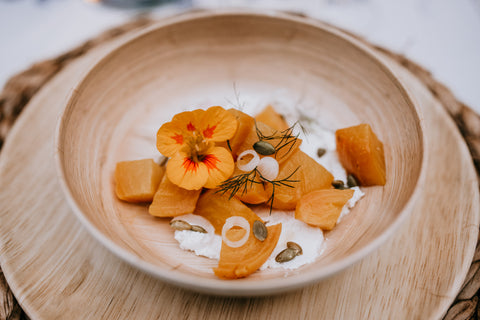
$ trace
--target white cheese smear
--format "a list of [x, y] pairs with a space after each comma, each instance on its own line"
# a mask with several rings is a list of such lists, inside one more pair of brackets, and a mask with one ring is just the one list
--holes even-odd
[[[260, 217], [265, 221], [267, 221], [266, 226], [282, 223], [282, 230], [276, 246], [272, 253], [266, 262], [261, 266], [260, 270], [271, 268], [295, 269], [303, 265], [313, 262], [321, 252], [322, 246], [324, 240], [323, 231], [319, 228], [310, 226], [303, 222], [294, 218], [294, 212], [274, 212], [270, 215], [267, 214]], [[298, 244], [302, 248], [303, 254], [297, 256], [293, 259], [287, 262], [279, 263], [275, 261], [275, 257], [283, 250], [287, 248], [288, 241], [292, 241]]]
[[[179, 243], [181, 248], [185, 250], [193, 251], [197, 255], [206, 257], [215, 260], [219, 260], [222, 242], [222, 237], [218, 235], [210, 233], [203, 233], [186, 230], [181, 231], [175, 231], [174, 237]], [[188, 220], [180, 216], [179, 219], [183, 220], [188, 222]]]
[[207, 231], [206, 233], [197, 232], [188, 230], [176, 231], [174, 237], [179, 243], [181, 249], [192, 251], [197, 255], [206, 257], [212, 259], [219, 260], [222, 242], [222, 237], [215, 234], [215, 230], [212, 224], [208, 220], [201, 216], [192, 214], [187, 214], [173, 218], [172, 221], [178, 220], [182, 220], [189, 223], [191, 226], [196, 225], [201, 227]]
[[[265, 221], [267, 226], [282, 223], [282, 230], [279, 240], [269, 259], [261, 266], [260, 270], [271, 268], [281, 268], [289, 270], [295, 269], [303, 265], [314, 262], [321, 254], [323, 250], [324, 235], [321, 229], [307, 224], [294, 218], [294, 211], [289, 212], [274, 210], [271, 215], [266, 210], [258, 215]], [[300, 149], [326, 168], [333, 175], [334, 179], [346, 182], [347, 175], [338, 158], [336, 151], [335, 133], [323, 127], [317, 122], [315, 115], [305, 115], [303, 112], [302, 117], [310, 119], [306, 124], [301, 123], [306, 132], [300, 132], [300, 137], [303, 141]], [[222, 241], [221, 236], [216, 235], [212, 232], [204, 233], [189, 231], [175, 231], [175, 238], [179, 243], [182, 249], [195, 252], [195, 254], [217, 260], [219, 259]], [[281, 263], [275, 262], [275, 257], [286, 248], [287, 241], [292, 241], [301, 246], [303, 253], [290, 261]], [[341, 221], [364, 195], [359, 187], [353, 187], [354, 195], [343, 208], [337, 223]], [[276, 108], [279, 113], [284, 114], [288, 123], [294, 123], [299, 117], [298, 113], [282, 108]], [[194, 224], [198, 220], [192, 219], [191, 214], [174, 218]], [[327, 150], [323, 156], [318, 157], [317, 153], [318, 147]]]

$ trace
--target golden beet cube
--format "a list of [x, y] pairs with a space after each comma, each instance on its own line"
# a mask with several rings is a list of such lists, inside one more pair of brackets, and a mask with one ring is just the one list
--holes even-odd
[[381, 185], [385, 185], [386, 181], [386, 172], [383, 143], [377, 137], [368, 124], [361, 124], [359, 125], [337, 130], [336, 135], [337, 152], [342, 165], [348, 173], [353, 175], [362, 186]]
[[157, 164], [151, 159], [144, 159], [140, 160], [118, 162], [114, 174], [116, 184], [115, 191], [118, 198], [128, 202], [151, 202], [164, 173], [165, 169]]
[[218, 267], [213, 269], [216, 276], [223, 279], [234, 279], [243, 278], [253, 273], [261, 267], [268, 259], [278, 243], [282, 228], [281, 223], [267, 227], [268, 232], [267, 238], [263, 241], [258, 240], [251, 231], [247, 241], [243, 246], [236, 248], [229, 247], [224, 241], [222, 245]]
[[272, 128], [281, 132], [289, 128], [290, 127], [282, 116], [278, 113], [275, 110], [271, 105], [269, 105], [263, 109], [260, 113], [255, 116], [255, 120], [258, 122], [261, 122], [271, 127]]
[[165, 173], [154, 196], [153, 201], [149, 207], [149, 213], [154, 216], [161, 217], [173, 217], [193, 212], [202, 189], [196, 190], [188, 190], [180, 187], [171, 182]]
[[[240, 189], [235, 193], [235, 197], [245, 203], [252, 204], [258, 204], [266, 202], [270, 197], [266, 189], [264, 184], [261, 180], [258, 175], [255, 178], [254, 182], [246, 182], [245, 186], [240, 187]], [[234, 172], [232, 178], [237, 176], [246, 173], [236, 168]]]
[[295, 209], [297, 203], [303, 195], [317, 189], [327, 189], [332, 188], [331, 184], [333, 180], [333, 175], [322, 166], [309, 156], [300, 150], [296, 150], [285, 162], [280, 165], [280, 171], [277, 180], [287, 179], [292, 182], [286, 182], [290, 187], [283, 185], [276, 185], [274, 191], [272, 184], [266, 183], [266, 187], [267, 195], [271, 196], [274, 192], [273, 209], [291, 210]]
[[207, 219], [214, 226], [216, 234], [221, 234], [223, 226], [226, 220], [232, 216], [239, 216], [245, 218], [252, 226], [255, 220], [263, 221], [251, 209], [235, 197], [230, 198], [228, 194], [222, 194], [212, 189], [205, 192], [200, 196], [195, 209], [194, 214], [200, 215]]
[[304, 195], [297, 204], [295, 212], [295, 218], [308, 224], [314, 226], [319, 227], [323, 230], [332, 230], [336, 224], [343, 208], [348, 201], [354, 194], [354, 190], [348, 189], [344, 190], [332, 189], [324, 189], [322, 190], [316, 190]]

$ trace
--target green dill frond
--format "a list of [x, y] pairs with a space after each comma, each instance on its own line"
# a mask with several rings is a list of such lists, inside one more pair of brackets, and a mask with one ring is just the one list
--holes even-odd
[[246, 193], [248, 189], [252, 187], [254, 183], [257, 184], [262, 183], [256, 180], [257, 175], [259, 175], [257, 168], [251, 171], [243, 174], [240, 174], [224, 181], [218, 186], [219, 189], [215, 192], [223, 194], [229, 194], [230, 199], [240, 191], [242, 195]]
[[257, 136], [260, 141], [264, 141], [279, 140], [274, 147], [275, 149], [275, 157], [278, 152], [283, 149], [288, 147], [288, 151], [283, 155], [286, 156], [290, 152], [298, 140], [299, 134], [293, 135], [294, 128], [300, 123], [296, 122], [292, 126], [280, 132], [276, 131], [269, 135], [265, 135], [258, 127], [255, 120], [255, 127]]
[[[228, 194], [230, 199], [236, 194], [240, 192], [241, 195], [246, 193], [254, 184], [270, 183], [272, 186], [272, 193], [268, 200], [267, 200], [266, 204], [270, 206], [270, 214], [273, 207], [273, 201], [275, 194], [275, 186], [283, 186], [291, 188], [294, 188], [293, 183], [301, 182], [298, 180], [294, 180], [290, 178], [297, 172], [300, 167], [298, 167], [286, 177], [282, 179], [276, 180], [269, 180], [262, 176], [257, 169], [253, 169], [252, 171], [237, 175], [233, 177], [222, 182], [218, 187], [217, 193], [223, 194]], [[262, 181], [257, 181], [257, 176]]]

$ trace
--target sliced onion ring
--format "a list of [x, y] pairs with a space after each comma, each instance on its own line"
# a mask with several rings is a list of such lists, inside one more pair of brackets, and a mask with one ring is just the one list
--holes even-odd
[[[235, 248], [243, 246], [247, 241], [249, 237], [250, 233], [250, 223], [244, 218], [240, 216], [233, 216], [228, 218], [223, 226], [222, 231], [222, 240], [230, 247]], [[228, 230], [236, 226], [240, 227], [246, 231], [244, 235], [240, 240], [236, 241], [232, 241], [228, 239], [227, 234]]]
[[[260, 158], [256, 151], [252, 149], [250, 149], [242, 152], [237, 158], [237, 167], [241, 170], [245, 172], [249, 172], [255, 169], [259, 163], [260, 162]], [[250, 161], [245, 164], [241, 164], [241, 159], [247, 155], [252, 155], [253, 157]]]
[[272, 181], [276, 179], [279, 173], [279, 165], [277, 160], [271, 157], [263, 157], [260, 161], [257, 167], [258, 170], [263, 177], [268, 180]]

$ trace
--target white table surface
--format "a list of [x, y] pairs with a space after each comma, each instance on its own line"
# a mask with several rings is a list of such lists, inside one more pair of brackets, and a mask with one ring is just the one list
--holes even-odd
[[323, 20], [363, 36], [371, 41], [403, 54], [424, 66], [432, 72], [436, 78], [448, 86], [458, 98], [480, 113], [480, 0], [280, 0], [191, 0], [171, 1], [148, 8], [128, 8], [76, 0], [0, 0], [0, 88], [10, 76], [37, 61], [54, 56], [96, 35], [101, 31], [125, 22], [142, 11], [150, 11], [156, 16], [165, 16], [190, 7], [208, 8], [231, 7], [248, 7], [298, 11]]

